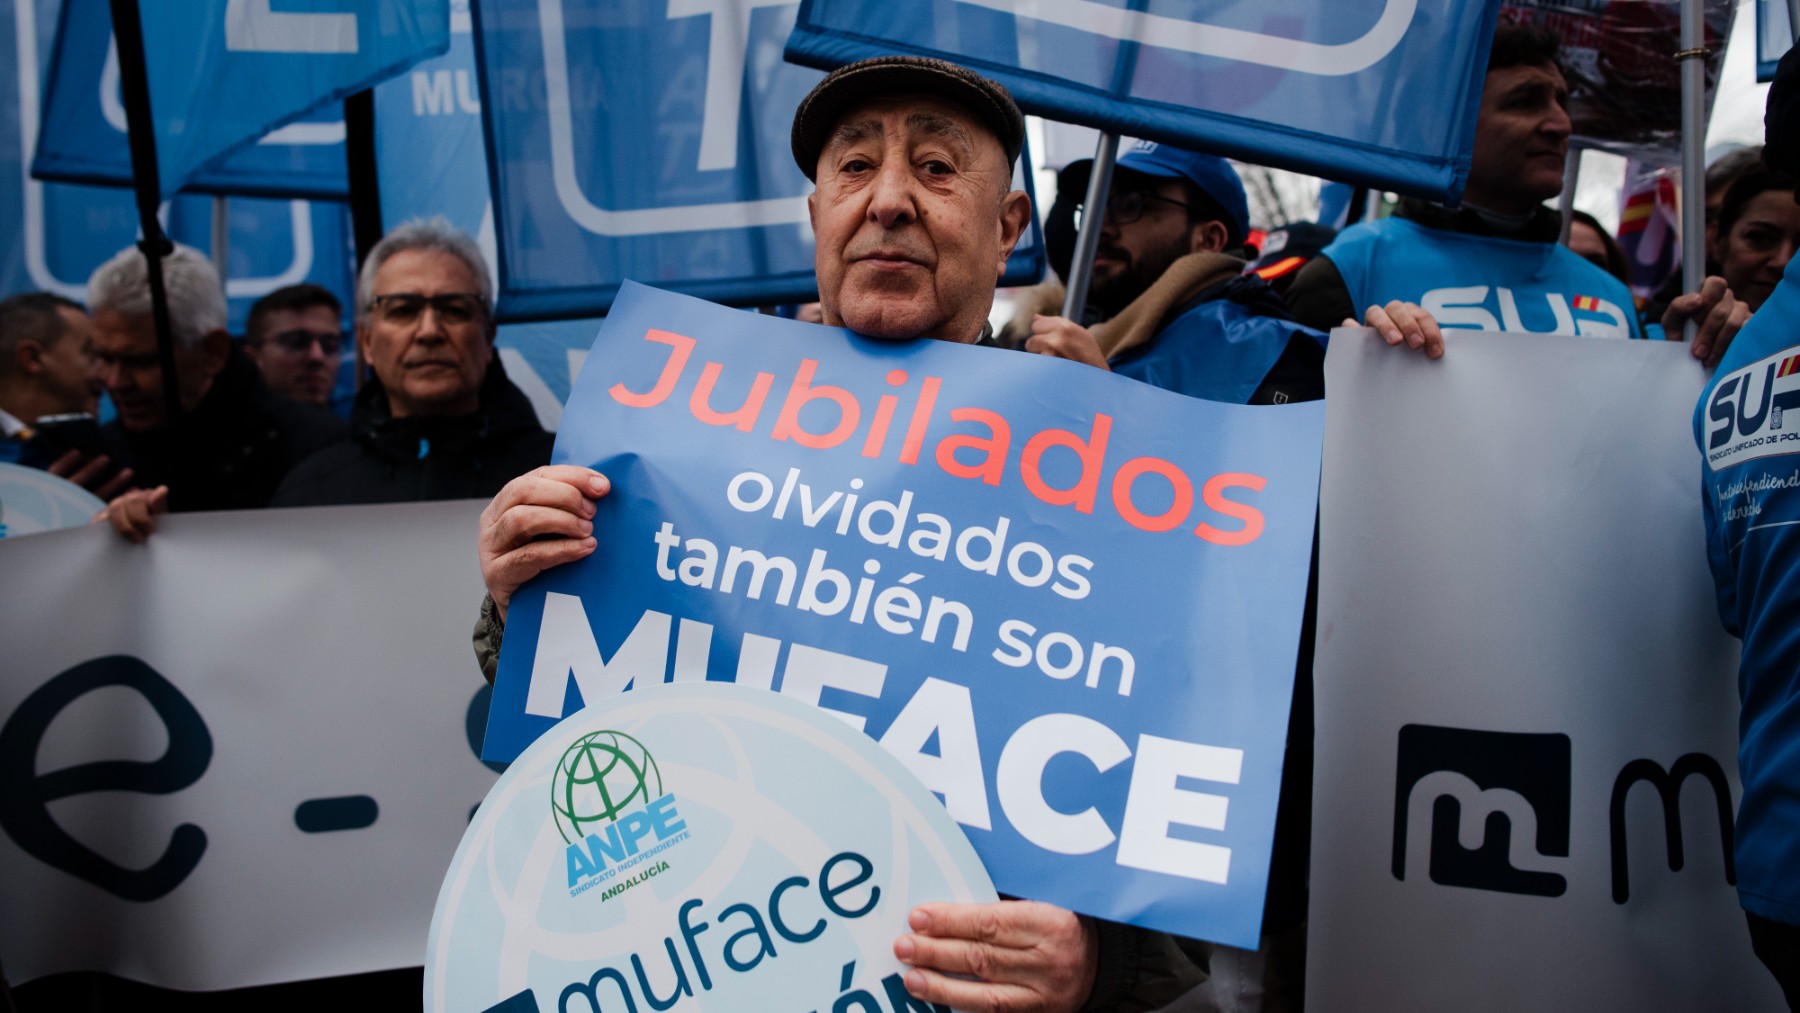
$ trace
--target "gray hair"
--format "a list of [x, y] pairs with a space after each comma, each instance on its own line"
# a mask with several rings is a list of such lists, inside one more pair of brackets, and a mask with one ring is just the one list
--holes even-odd
[[370, 252], [359, 273], [356, 292], [356, 317], [359, 321], [367, 318], [374, 295], [375, 277], [381, 266], [396, 254], [411, 250], [427, 250], [441, 252], [461, 259], [476, 277], [479, 293], [491, 319], [494, 302], [494, 284], [485, 258], [475, 240], [440, 215], [428, 219], [416, 218], [408, 220], [387, 233]]
[[[197, 345], [207, 333], [228, 329], [227, 303], [221, 279], [213, 264], [195, 248], [175, 243], [173, 251], [161, 259], [172, 330], [176, 340], [188, 348]], [[109, 311], [128, 316], [148, 316], [152, 311], [146, 256], [134, 245], [119, 252], [94, 271], [88, 283], [87, 302], [93, 315]]]

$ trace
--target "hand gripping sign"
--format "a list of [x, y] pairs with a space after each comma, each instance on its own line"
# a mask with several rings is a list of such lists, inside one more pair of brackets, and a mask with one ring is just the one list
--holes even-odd
[[714, 679], [768, 687], [828, 710], [881, 743], [934, 791], [969, 835], [1002, 890], [1104, 917], [1245, 946], [1257, 938], [1313, 527], [1323, 411], [1319, 405], [1243, 407], [1194, 400], [1062, 360], [930, 341], [888, 342], [737, 311], [628, 284], [595, 343], [560, 430], [555, 460], [597, 467], [614, 482], [594, 521], [601, 548], [587, 560], [546, 573], [513, 597], [484, 756], [510, 760], [566, 713], [632, 686]]
[[716, 683], [666, 686], [609, 699], [556, 725], [507, 770], [475, 814], [440, 891], [426, 959], [425, 1008], [432, 1013], [671, 1008], [729, 1011], [760, 1009], [906, 1011], [927, 1008], [907, 994], [892, 948], [913, 906], [924, 901], [987, 902], [997, 898], [976, 854], [941, 807], [902, 766], [872, 743], [820, 712], [764, 690]]

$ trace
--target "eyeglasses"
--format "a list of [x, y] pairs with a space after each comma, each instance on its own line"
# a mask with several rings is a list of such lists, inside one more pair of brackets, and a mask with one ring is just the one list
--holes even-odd
[[[1158, 201], [1176, 206], [1192, 212], [1196, 210], [1192, 205], [1163, 196], [1154, 192], [1143, 190], [1127, 190], [1111, 194], [1105, 204], [1105, 219], [1117, 225], [1131, 224], [1141, 219], [1146, 210], [1146, 201]], [[1085, 206], [1078, 205], [1075, 211], [1076, 228], [1080, 228], [1085, 216]]]
[[345, 343], [345, 335], [341, 332], [326, 332], [295, 329], [269, 335], [266, 340], [273, 343], [283, 350], [293, 354], [304, 354], [310, 351], [315, 341], [325, 356], [336, 356]]
[[370, 302], [370, 311], [380, 320], [389, 324], [404, 325], [416, 322], [428, 305], [441, 322], [449, 324], [469, 323], [486, 310], [485, 300], [479, 295], [472, 293], [446, 293], [430, 296], [413, 293], [392, 293], [374, 296]]

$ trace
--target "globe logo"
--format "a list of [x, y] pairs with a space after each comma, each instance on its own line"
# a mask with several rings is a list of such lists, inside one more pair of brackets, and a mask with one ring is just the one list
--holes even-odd
[[553, 819], [566, 844], [582, 841], [595, 826], [616, 821], [630, 807], [642, 806], [664, 795], [658, 767], [644, 744], [626, 733], [604, 730], [586, 734], [571, 744], [558, 760], [551, 785]]

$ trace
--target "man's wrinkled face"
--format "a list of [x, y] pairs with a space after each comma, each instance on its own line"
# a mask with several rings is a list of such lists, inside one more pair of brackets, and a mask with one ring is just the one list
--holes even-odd
[[[118, 411], [123, 427], [134, 432], [157, 429], [168, 422], [162, 375], [153, 320], [150, 314], [127, 315], [104, 309], [93, 316], [89, 347], [101, 380]], [[211, 352], [207, 338], [192, 346], [176, 341], [174, 351], [180, 407], [183, 413], [194, 411], [208, 390], [225, 359]]]
[[327, 404], [336, 381], [344, 336], [338, 315], [325, 305], [316, 305], [298, 309], [270, 310], [262, 320], [263, 331], [258, 344], [248, 350], [259, 366], [270, 389], [279, 396], [320, 405]]
[[491, 310], [478, 298], [481, 288], [473, 270], [460, 258], [440, 250], [412, 249], [395, 254], [383, 263], [375, 275], [372, 306], [367, 308], [359, 332], [363, 354], [385, 388], [394, 417], [463, 415], [473, 413], [479, 406], [479, 390], [493, 356]]
[[41, 353], [40, 361], [43, 367], [41, 380], [46, 390], [55, 396], [63, 413], [94, 412], [97, 406], [98, 388], [90, 381], [93, 368], [88, 352], [92, 326], [88, 317], [84, 312], [64, 306], [57, 309], [64, 328], [57, 339]]
[[1501, 68], [1488, 72], [1480, 106], [1465, 200], [1472, 204], [1501, 213], [1522, 213], [1561, 192], [1572, 123], [1567, 112], [1568, 89], [1560, 70], [1552, 63]]
[[995, 285], [1030, 213], [1028, 197], [1011, 189], [1011, 168], [997, 139], [975, 118], [956, 105], [931, 97], [903, 96], [866, 103], [845, 115], [822, 150], [816, 170], [817, 187], [807, 201], [816, 238], [815, 263], [824, 321], [871, 336], [898, 339], [927, 337], [970, 342], [978, 336], [992, 304]]

